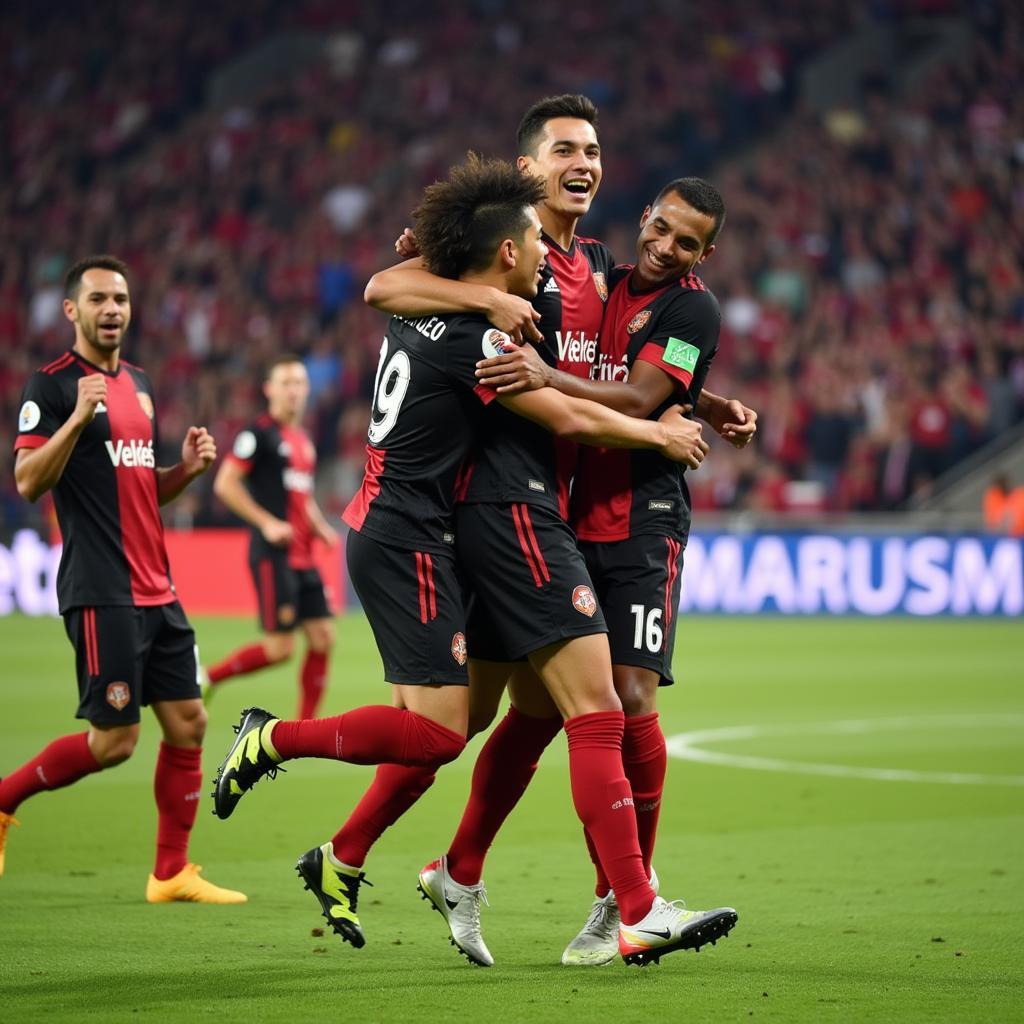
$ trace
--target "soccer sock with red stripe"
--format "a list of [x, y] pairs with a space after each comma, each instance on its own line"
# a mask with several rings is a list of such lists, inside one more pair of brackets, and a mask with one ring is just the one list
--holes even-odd
[[211, 684], [216, 684], [234, 676], [247, 674], [272, 664], [266, 653], [262, 643], [256, 643], [238, 649], [224, 659], [208, 669], [208, 677]]
[[345, 823], [332, 840], [335, 857], [343, 863], [353, 867], [362, 867], [370, 849], [387, 828], [394, 824], [432, 785], [436, 777], [435, 769], [428, 767], [409, 767], [393, 764], [381, 764], [377, 769], [372, 783]]
[[102, 766], [97, 762], [88, 745], [88, 732], [84, 732], [65, 736], [53, 741], [32, 759], [0, 780], [0, 810], [11, 815], [25, 799], [41, 791], [55, 790], [70, 785], [87, 775], [101, 770]]
[[270, 741], [282, 760], [301, 757], [318, 757], [358, 764], [390, 763], [411, 766], [437, 767], [456, 758], [466, 744], [463, 736], [417, 713], [390, 706], [366, 706], [330, 718], [301, 721], [280, 721], [273, 728]]
[[632, 790], [640, 847], [646, 873], [649, 878], [667, 766], [667, 757], [665, 739], [659, 723], [658, 712], [646, 715], [626, 718], [622, 752], [624, 770]]
[[318, 652], [310, 650], [306, 654], [300, 674], [300, 702], [297, 717], [301, 719], [313, 719], [326, 689], [328, 656], [326, 652]]
[[471, 792], [460, 824], [447, 855], [448, 871], [457, 883], [473, 886], [480, 881], [487, 852], [499, 830], [522, 796], [534, 774], [543, 751], [562, 728], [562, 718], [539, 719], [524, 714], [510, 706], [507, 714], [493, 731], [479, 753], [473, 772]]
[[636, 923], [649, 912], [654, 895], [643, 867], [630, 787], [623, 770], [621, 750], [625, 716], [619, 711], [580, 715], [564, 722], [568, 740], [570, 776], [573, 800], [579, 817], [591, 837], [608, 880], [615, 891], [622, 921], [627, 924]]
[[156, 862], [153, 873], [158, 880], [165, 880], [174, 876], [186, 866], [189, 838], [196, 816], [202, 786], [201, 749], [174, 747], [161, 741], [154, 776], [154, 791], [158, 814]]

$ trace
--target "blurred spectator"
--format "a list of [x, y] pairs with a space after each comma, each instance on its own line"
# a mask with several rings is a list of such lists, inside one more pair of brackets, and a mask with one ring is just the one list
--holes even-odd
[[983, 497], [983, 515], [986, 528], [992, 532], [1006, 534], [1016, 537], [1024, 537], [1024, 486], [1012, 487], [1007, 475], [998, 475], [986, 490]]

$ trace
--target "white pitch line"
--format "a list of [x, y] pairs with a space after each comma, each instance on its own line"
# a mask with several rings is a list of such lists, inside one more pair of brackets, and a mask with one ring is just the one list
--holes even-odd
[[988, 715], [907, 716], [878, 719], [861, 719], [824, 722], [736, 726], [682, 733], [666, 739], [668, 753], [677, 758], [709, 764], [755, 770], [886, 781], [978, 785], [1024, 786], [1024, 775], [1004, 775], [963, 772], [936, 772], [801, 762], [775, 758], [734, 754], [704, 749], [702, 744], [774, 736], [865, 734], [887, 731], [902, 731], [925, 728], [1024, 728], [1024, 714]]

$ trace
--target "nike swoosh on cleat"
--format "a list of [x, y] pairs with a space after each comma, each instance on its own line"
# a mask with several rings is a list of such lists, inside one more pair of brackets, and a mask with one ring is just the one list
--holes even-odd
[[645, 929], [637, 930], [649, 935], [668, 940], [671, 936], [671, 931], [668, 929], [658, 931]]
[[445, 902], [450, 910], [456, 909], [461, 901], [459, 900], [453, 901], [445, 897]]

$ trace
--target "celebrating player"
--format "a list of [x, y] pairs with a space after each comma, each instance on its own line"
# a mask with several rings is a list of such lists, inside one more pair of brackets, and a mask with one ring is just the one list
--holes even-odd
[[[423, 767], [428, 777], [464, 747], [468, 713], [464, 616], [453, 551], [453, 509], [456, 487], [466, 486], [465, 456], [499, 413], [513, 413], [561, 436], [598, 445], [652, 448], [696, 467], [706, 447], [695, 426], [670, 407], [658, 422], [638, 420], [546, 388], [497, 400], [504, 409], [485, 409], [496, 393], [475, 382], [478, 357], [502, 351], [511, 341], [478, 314], [439, 315], [420, 318], [392, 318], [382, 349], [369, 431], [368, 460], [362, 487], [347, 509], [349, 574], [368, 615], [392, 690], [393, 707], [366, 707], [329, 719], [283, 723], [261, 709], [247, 710], [216, 782], [215, 813], [227, 818], [247, 790], [289, 758], [311, 756], [384, 766], [344, 827], [333, 839], [301, 856], [297, 868], [337, 933], [357, 947], [365, 943], [356, 910], [364, 850], [412, 804], [407, 785], [394, 786], [392, 776], [402, 765]], [[504, 162], [471, 160], [431, 187], [416, 214], [419, 241], [429, 268], [442, 276], [527, 297], [536, 294], [547, 251], [535, 205], [544, 195], [543, 183]], [[621, 892], [645, 886], [632, 815], [616, 815], [606, 796], [625, 787], [616, 743], [616, 713], [602, 715], [604, 708], [617, 706], [609, 671], [592, 675], [590, 661], [609, 661], [602, 623], [581, 585], [574, 599], [589, 635], [586, 654], [563, 655], [563, 644], [552, 644], [539, 654], [574, 731], [574, 777], [581, 779], [577, 803]], [[639, 893], [634, 902], [652, 915], [656, 935], [648, 937], [659, 955], [673, 946], [684, 912]], [[527, 422], [512, 420], [512, 437], [528, 432]], [[566, 679], [585, 677], [579, 693], [572, 692]], [[505, 537], [494, 548], [500, 559], [509, 546]], [[528, 510], [522, 524], [532, 532]]]
[[301, 626], [308, 646], [300, 674], [300, 697], [297, 718], [314, 718], [326, 686], [328, 659], [334, 640], [334, 630], [323, 582], [313, 560], [313, 541], [316, 537], [333, 547], [338, 541], [337, 533], [326, 521], [313, 495], [313, 479], [316, 456], [314, 446], [301, 424], [310, 386], [305, 365], [294, 355], [280, 355], [268, 367], [263, 387], [269, 410], [237, 435], [231, 453], [219, 468], [213, 490], [229, 509], [251, 525], [249, 564], [258, 598], [260, 624], [265, 634], [263, 641], [240, 648], [209, 669], [207, 698], [227, 679], [285, 661], [293, 653], [295, 628]]
[[188, 860], [189, 835], [195, 818], [201, 782], [201, 748], [207, 720], [200, 696], [194, 634], [171, 584], [159, 510], [213, 463], [217, 454], [213, 438], [201, 427], [189, 427], [179, 463], [169, 468], [157, 467], [154, 453], [158, 434], [151, 383], [143, 371], [119, 358], [131, 314], [126, 266], [112, 256], [92, 256], [72, 266], [65, 280], [64, 312], [76, 332], [72, 349], [35, 373], [26, 386], [19, 418], [15, 475], [19, 493], [32, 502], [52, 488], [64, 546], [57, 581], [60, 612], [75, 652], [80, 700], [76, 717], [88, 720], [89, 731], [63, 736], [0, 781], [0, 874], [3, 870], [5, 842], [19, 804], [34, 794], [67, 786], [88, 775], [129, 759], [138, 741], [141, 705], [151, 706], [163, 733], [153, 782], [158, 816], [156, 863], [145, 890], [148, 902], [241, 903], [245, 895], [210, 884]]
[[[543, 750], [561, 727], [563, 707], [549, 698], [550, 685], [539, 685], [536, 656], [518, 660], [562, 638], [599, 634], [605, 628], [581, 557], [566, 523], [568, 486], [575, 464], [575, 451], [569, 446], [554, 447], [545, 435], [503, 428], [496, 420], [482, 436], [457, 517], [458, 548], [475, 588], [469, 616], [470, 735], [491, 722], [507, 683], [512, 705], [479, 754], [470, 799], [448, 854], [420, 873], [422, 890], [445, 917], [457, 947], [476, 963], [492, 962], [478, 925], [483, 860], [496, 832], [527, 786]], [[604, 245], [575, 237], [576, 221], [586, 212], [602, 179], [595, 107], [585, 96], [561, 96], [540, 101], [528, 110], [518, 129], [519, 168], [544, 178], [548, 194], [539, 209], [551, 265], [531, 313], [513, 310], [487, 293], [433, 278], [417, 265], [405, 264], [374, 276], [366, 296], [381, 308], [424, 315], [448, 302], [485, 310], [495, 323], [519, 324], [522, 337], [529, 337], [537, 317], [543, 338], [539, 351], [548, 364], [585, 382], [594, 361], [611, 257]], [[694, 947], [728, 931], [736, 917], [730, 907], [719, 912], [693, 913], [674, 941]], [[392, 783], [397, 793], [403, 778], [411, 799], [432, 782], [422, 771], [394, 772]], [[412, 235], [399, 239], [399, 252], [408, 253]], [[523, 578], [523, 590], [516, 595], [509, 581]], [[564, 603], [569, 578], [573, 602]]]
[[[670, 401], [690, 404], [737, 448], [749, 443], [756, 429], [756, 414], [736, 400], [726, 401], [702, 389], [718, 344], [720, 317], [717, 301], [694, 271], [712, 255], [725, 217], [725, 205], [716, 188], [698, 178], [682, 178], [667, 184], [642, 215], [635, 265], [615, 268], [602, 330], [596, 380], [588, 381], [552, 369], [528, 347], [481, 364], [480, 376], [506, 395], [525, 387], [553, 386], [567, 394], [594, 399], [633, 416], [655, 416]], [[666, 750], [655, 704], [659, 686], [673, 684], [672, 661], [683, 556], [690, 524], [690, 501], [682, 467], [648, 453], [582, 449], [574, 483], [571, 520], [608, 622], [615, 686], [626, 716], [622, 758], [632, 791], [644, 864], [649, 876], [666, 769]], [[594, 965], [606, 963], [617, 954], [618, 904], [590, 837], [586, 838], [598, 873], [596, 897], [586, 924], [562, 954], [564, 964]]]

